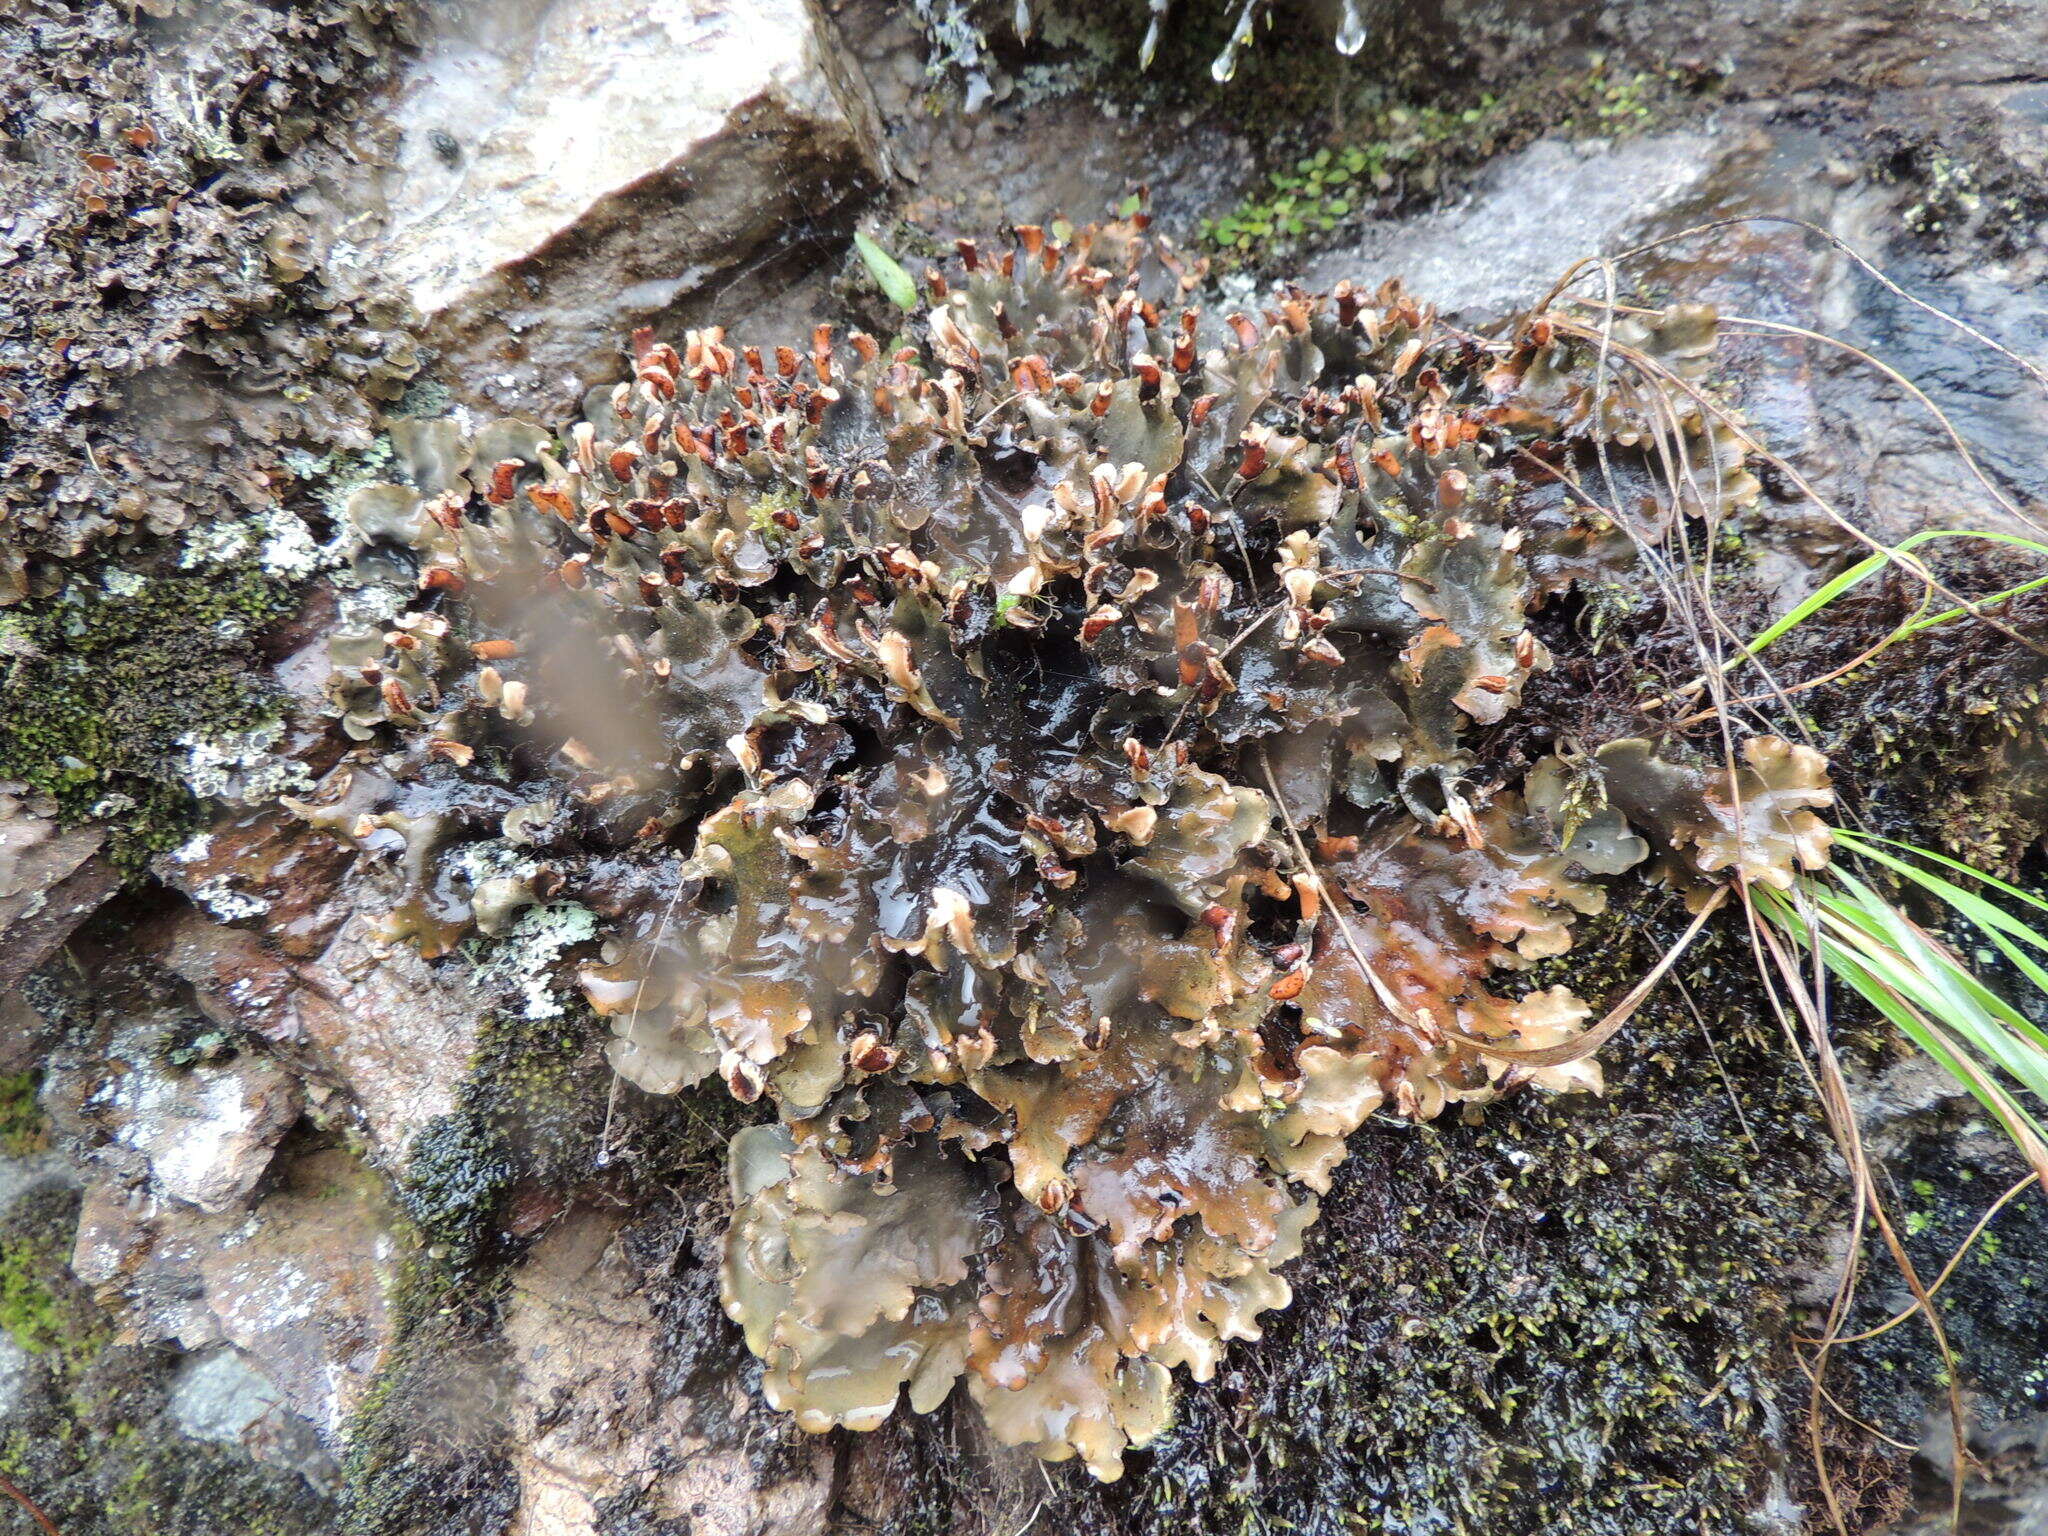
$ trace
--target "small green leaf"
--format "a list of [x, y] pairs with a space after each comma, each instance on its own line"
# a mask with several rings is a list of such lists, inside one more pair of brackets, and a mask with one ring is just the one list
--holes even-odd
[[856, 231], [854, 237], [855, 247], [868, 271], [887, 298], [906, 311], [917, 308], [919, 301], [917, 286], [906, 270], [876, 242], [863, 232]]
[[1117, 216], [1122, 219], [1129, 219], [1140, 211], [1143, 202], [1136, 192], [1127, 195], [1117, 206]]

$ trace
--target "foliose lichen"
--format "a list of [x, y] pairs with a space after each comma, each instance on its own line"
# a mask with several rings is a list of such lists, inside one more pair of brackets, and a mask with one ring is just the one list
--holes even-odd
[[[612, 1065], [646, 1091], [672, 1094], [710, 1077], [776, 1116], [733, 1137], [724, 1301], [765, 1366], [764, 1393], [807, 1429], [877, 1427], [900, 1398], [929, 1409], [962, 1378], [995, 1438], [1109, 1477], [1170, 1424], [1175, 1365], [1202, 1381], [1277, 1308], [1348, 1139], [1375, 1115], [1419, 1121], [1523, 1088], [1599, 1090], [1584, 1002], [1563, 983], [1516, 991], [1514, 973], [1570, 949], [1572, 923], [1605, 907], [1604, 880], [1646, 863], [1702, 907], [1717, 880], [1785, 885], [1828, 857], [1826, 764], [1809, 748], [1758, 736], [1731, 769], [1636, 739], [1561, 750], [1515, 781], [1487, 777], [1470, 738], [1510, 718], [1549, 658], [1528, 617], [1581, 582], [1630, 580], [1638, 546], [1687, 516], [1718, 520], [1756, 494], [1724, 417], [1698, 403], [1715, 325], [1697, 306], [1626, 319], [1612, 338], [1643, 365], [1612, 372], [1599, 343], [1532, 316], [1489, 343], [1447, 326], [1398, 288], [1283, 293], [1269, 312], [1208, 327], [1186, 296], [1200, 276], [1138, 219], [1053, 240], [1036, 227], [933, 273], [917, 339], [889, 354], [860, 332], [766, 353], [696, 331], [681, 350], [637, 336], [632, 381], [596, 390], [560, 437], [531, 422], [414, 422], [395, 444], [407, 481], [363, 487], [347, 503], [361, 610], [334, 640], [334, 709], [361, 747], [293, 808], [370, 854], [389, 894], [383, 936], [445, 955], [473, 929], [584, 945], [580, 987], [613, 1028]], [[1614, 512], [1577, 488], [1597, 474]]]
[[[210, 525], [272, 519], [289, 475], [282, 454], [365, 448], [377, 400], [397, 397], [420, 362], [405, 313], [337, 290], [323, 277], [313, 229], [294, 199], [346, 159], [336, 106], [380, 81], [408, 26], [412, 8], [395, 0], [340, 0], [302, 5], [259, 0], [148, 0], [136, 6], [87, 6], [31, 0], [8, 16], [6, 133], [13, 149], [3, 173], [14, 217], [0, 236], [0, 257], [16, 300], [0, 317], [0, 606], [50, 594], [79, 556], [189, 529], [203, 549]], [[262, 530], [266, 564], [303, 564], [308, 551], [287, 526]]]

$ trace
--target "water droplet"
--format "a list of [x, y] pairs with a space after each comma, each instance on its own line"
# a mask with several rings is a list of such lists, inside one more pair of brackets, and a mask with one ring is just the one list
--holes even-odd
[[1241, 49], [1252, 40], [1256, 12], [1261, 0], [1246, 0], [1229, 41], [1213, 62], [1211, 68], [1212, 78], [1218, 83], [1225, 83], [1233, 78]]
[[1361, 11], [1360, 0], [1344, 0], [1341, 22], [1335, 41], [1337, 49], [1347, 56], [1356, 55], [1362, 48], [1369, 34]]

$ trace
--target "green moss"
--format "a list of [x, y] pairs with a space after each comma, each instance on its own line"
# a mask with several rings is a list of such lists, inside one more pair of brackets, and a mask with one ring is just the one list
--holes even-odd
[[407, 1536], [451, 1530], [500, 1533], [516, 1505], [518, 1486], [493, 1423], [479, 1423], [471, 1404], [498, 1400], [502, 1364], [496, 1346], [511, 1253], [495, 1225], [499, 1204], [516, 1171], [505, 1140], [489, 1117], [470, 1104], [429, 1122], [415, 1137], [396, 1190], [399, 1208], [392, 1232], [402, 1247], [389, 1299], [394, 1327], [384, 1366], [350, 1418], [342, 1463], [340, 1536]]
[[40, 1074], [30, 1071], [0, 1075], [0, 1154], [10, 1158], [25, 1157], [43, 1149], [47, 1144], [47, 1127], [37, 1099]]
[[1495, 92], [1410, 95], [1370, 92], [1351, 121], [1333, 128], [1325, 142], [1268, 173], [1267, 185], [1224, 214], [1202, 221], [1200, 236], [1210, 248], [1232, 262], [1260, 262], [1291, 252], [1313, 237], [1331, 233], [1368, 212], [1387, 212], [1417, 197], [1437, 193], [1452, 176], [1551, 130], [1609, 135], [1643, 131], [1655, 125], [1690, 82], [1678, 71], [1633, 71], [1597, 54], [1554, 71], [1531, 70]]
[[566, 1181], [590, 1165], [603, 1110], [603, 1073], [599, 1073], [586, 1009], [568, 1017], [493, 1016], [480, 1028], [477, 1048], [456, 1109], [429, 1122], [412, 1141], [397, 1191], [401, 1206], [425, 1245], [428, 1260], [452, 1282], [464, 1281], [511, 1251], [499, 1236], [497, 1219], [504, 1196], [522, 1179], [544, 1186]]
[[69, 1255], [69, 1235], [61, 1222], [10, 1222], [7, 1242], [0, 1249], [0, 1328], [16, 1345], [31, 1355], [46, 1357], [65, 1380], [75, 1378], [110, 1339], [110, 1331], [103, 1316], [87, 1302], [67, 1293], [53, 1278], [65, 1274]]
[[[2008, 879], [2029, 879], [2021, 865], [2048, 825], [2048, 756], [2048, 663], [1981, 624], [1952, 624], [1925, 631], [1884, 651], [1877, 661], [1846, 675], [1837, 686], [1809, 693], [1810, 728], [1833, 765], [1835, 781], [1858, 790], [1857, 809], [1874, 830], [1938, 849]], [[1917, 597], [1890, 580], [1868, 584], [1830, 605], [1828, 624], [1799, 626], [1773, 648], [1775, 675], [1789, 683], [1838, 668], [1878, 643], [1912, 612]], [[1994, 562], [1960, 560], [1936, 566], [1941, 578], [1958, 591], [1979, 591], [2005, 584]], [[2022, 633], [2034, 633], [2048, 618], [2048, 598], [2033, 592], [2006, 604], [2004, 621]]]
[[254, 674], [251, 638], [292, 611], [292, 591], [251, 564], [222, 571], [172, 571], [141, 577], [117, 570], [76, 575], [60, 595], [12, 611], [13, 655], [0, 672], [0, 779], [16, 779], [54, 798], [66, 822], [102, 817], [109, 825], [111, 856], [129, 869], [192, 830], [198, 802], [174, 770], [181, 737], [252, 729], [276, 718], [276, 692]]
[[418, 1247], [402, 1264], [393, 1304], [398, 1326], [387, 1364], [350, 1421], [343, 1467], [341, 1536], [407, 1536], [436, 1531], [503, 1532], [518, 1502], [518, 1484], [494, 1424], [479, 1422], [472, 1405], [497, 1400], [503, 1366], [494, 1346], [503, 1286], [492, 1281], [457, 1283], [442, 1259]]
[[[500, 1013], [485, 1021], [456, 1109], [422, 1128], [397, 1186], [408, 1245], [393, 1298], [396, 1340], [386, 1367], [349, 1426], [344, 1464], [343, 1536], [418, 1536], [451, 1530], [501, 1532], [517, 1508], [518, 1486], [498, 1427], [452, 1413], [452, 1404], [495, 1400], [502, 1392], [501, 1312], [525, 1241], [505, 1229], [522, 1194], [544, 1203], [608, 1167], [677, 1198], [709, 1199], [722, 1184], [725, 1145], [750, 1112], [725, 1096], [652, 1098], [613, 1082], [602, 1066], [602, 1027], [579, 1002], [559, 1016], [536, 1018]], [[721, 1336], [714, 1289], [708, 1315], [694, 1319], [691, 1336]]]
[[[73, 1382], [107, 1344], [112, 1334], [105, 1318], [70, 1277], [69, 1264], [76, 1198], [65, 1191], [47, 1188], [18, 1199], [0, 1215], [0, 1330], [19, 1348], [43, 1360], [60, 1381]], [[10, 1157], [38, 1151], [47, 1142], [47, 1128], [36, 1097], [36, 1073], [0, 1076], [0, 1145]]]
[[[228, 1448], [196, 1442], [177, 1435], [153, 1436], [127, 1425], [128, 1435], [114, 1437], [103, 1482], [109, 1485], [101, 1528], [113, 1536], [213, 1536], [227, 1531], [239, 1536], [312, 1536], [330, 1529], [330, 1506], [291, 1472], [257, 1466]], [[68, 1536], [79, 1527], [65, 1527]]]
[[456, 1271], [472, 1268], [492, 1227], [498, 1203], [517, 1173], [501, 1137], [485, 1117], [473, 1111], [459, 1111], [434, 1118], [415, 1136], [397, 1192], [403, 1207], [439, 1259]]
[[[2048, 1202], [2022, 1197], [2000, 1214], [1942, 1288], [1937, 1305], [1975, 1416], [1988, 1425], [2026, 1422], [2048, 1409], [2048, 1315], [2041, 1294], [2048, 1272]], [[1924, 1281], [1941, 1272], [1990, 1204], [2026, 1171], [2016, 1154], [1998, 1138], [1958, 1136], [1958, 1122], [1970, 1113], [1960, 1109], [1925, 1116], [1922, 1125], [1887, 1162], [1887, 1171], [1904, 1193], [1906, 1247]], [[1925, 1322], [1917, 1320], [1844, 1349], [1833, 1358], [1840, 1391], [1852, 1394], [1860, 1414], [1896, 1437], [1915, 1440], [1945, 1380]], [[1842, 1331], [1853, 1334], [1876, 1328], [1913, 1301], [1879, 1235], [1867, 1235], [1859, 1307]]]
[[777, 486], [767, 494], [757, 499], [747, 510], [748, 521], [753, 530], [772, 543], [783, 533], [773, 521], [777, 512], [798, 510], [798, 499], [791, 487]]
[[[1267, 1388], [1209, 1398], [1178, 1434], [1206, 1444], [1208, 1466], [1163, 1453], [1162, 1507], [1183, 1492], [1205, 1506], [1219, 1530], [1231, 1510], [1287, 1513], [1304, 1525], [1342, 1515], [1355, 1532], [1622, 1533], [1654, 1529], [1737, 1532], [1763, 1494], [1784, 1360], [1776, 1356], [1784, 1303], [1775, 1278], [1814, 1232], [1825, 1167], [1817, 1118], [1778, 1042], [1740, 1013], [1711, 1011], [1719, 1053], [1742, 1099], [1732, 1099], [1694, 1023], [1669, 997], [1607, 1061], [1611, 1092], [1604, 1101], [1528, 1095], [1472, 1124], [1366, 1132], [1340, 1184], [1314, 1268], [1305, 1277]], [[1600, 924], [1580, 938], [1580, 960], [1555, 965], [1588, 991], [1585, 962], [1645, 951]], [[1213, 1474], [1218, 1452], [1234, 1475]]]

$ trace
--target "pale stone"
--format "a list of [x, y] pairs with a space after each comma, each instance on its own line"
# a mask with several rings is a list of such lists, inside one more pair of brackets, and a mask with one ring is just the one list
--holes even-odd
[[246, 1053], [226, 1063], [173, 1071], [144, 1059], [118, 1078], [106, 1109], [114, 1117], [113, 1139], [143, 1156], [158, 1191], [213, 1214], [239, 1207], [248, 1199], [268, 1168], [276, 1146], [299, 1116], [300, 1102], [293, 1079], [273, 1063]]
[[[699, 1416], [733, 1412], [733, 1406], [663, 1386], [662, 1334], [645, 1279], [623, 1256], [616, 1217], [582, 1208], [572, 1212], [542, 1239], [515, 1275], [505, 1323], [506, 1356], [518, 1370], [510, 1414], [523, 1502], [513, 1528], [532, 1536], [596, 1536], [600, 1504], [630, 1489], [650, 1517], [686, 1523], [695, 1536], [808, 1536], [826, 1526], [833, 1456], [828, 1441], [806, 1439], [794, 1470], [764, 1478], [758, 1467], [789, 1467], [784, 1458], [750, 1455], [746, 1435], [707, 1438]], [[763, 1411], [741, 1400], [738, 1411]], [[785, 1423], [769, 1431], [794, 1434]]]
[[1618, 252], [1636, 243], [1650, 222], [1691, 195], [1729, 152], [1729, 146], [1704, 134], [1685, 131], [1619, 142], [1543, 139], [1489, 167], [1460, 200], [1413, 216], [1370, 220], [1348, 244], [1312, 259], [1305, 272], [1306, 285], [1323, 290], [1346, 278], [1370, 289], [1389, 276], [1400, 276], [1408, 291], [1448, 312], [1487, 320], [1535, 303], [1575, 260]]
[[194, 911], [180, 914], [159, 942], [165, 963], [192, 984], [201, 1007], [220, 1021], [253, 1030], [283, 1047], [309, 1053], [323, 1080], [341, 1089], [356, 1105], [377, 1160], [393, 1168], [401, 1165], [413, 1136], [429, 1121], [454, 1109], [484, 1011], [471, 990], [431, 967], [407, 946], [381, 946], [370, 938], [368, 916], [351, 917], [319, 960], [294, 963], [273, 953], [256, 933], [218, 926]]
[[629, 330], [881, 177], [885, 161], [871, 98], [808, 0], [666, 0], [475, 0], [444, 9], [372, 136], [395, 144], [356, 207], [336, 209], [330, 263], [385, 292], [401, 293], [434, 322], [434, 338], [472, 392], [497, 389], [499, 398], [562, 388], [615, 360]]
[[291, 1410], [276, 1386], [235, 1349], [223, 1346], [188, 1356], [178, 1366], [165, 1404], [179, 1428], [194, 1439], [238, 1447], [258, 1460], [295, 1469], [319, 1490], [331, 1491], [339, 1480], [339, 1468], [321, 1445], [311, 1425]]

